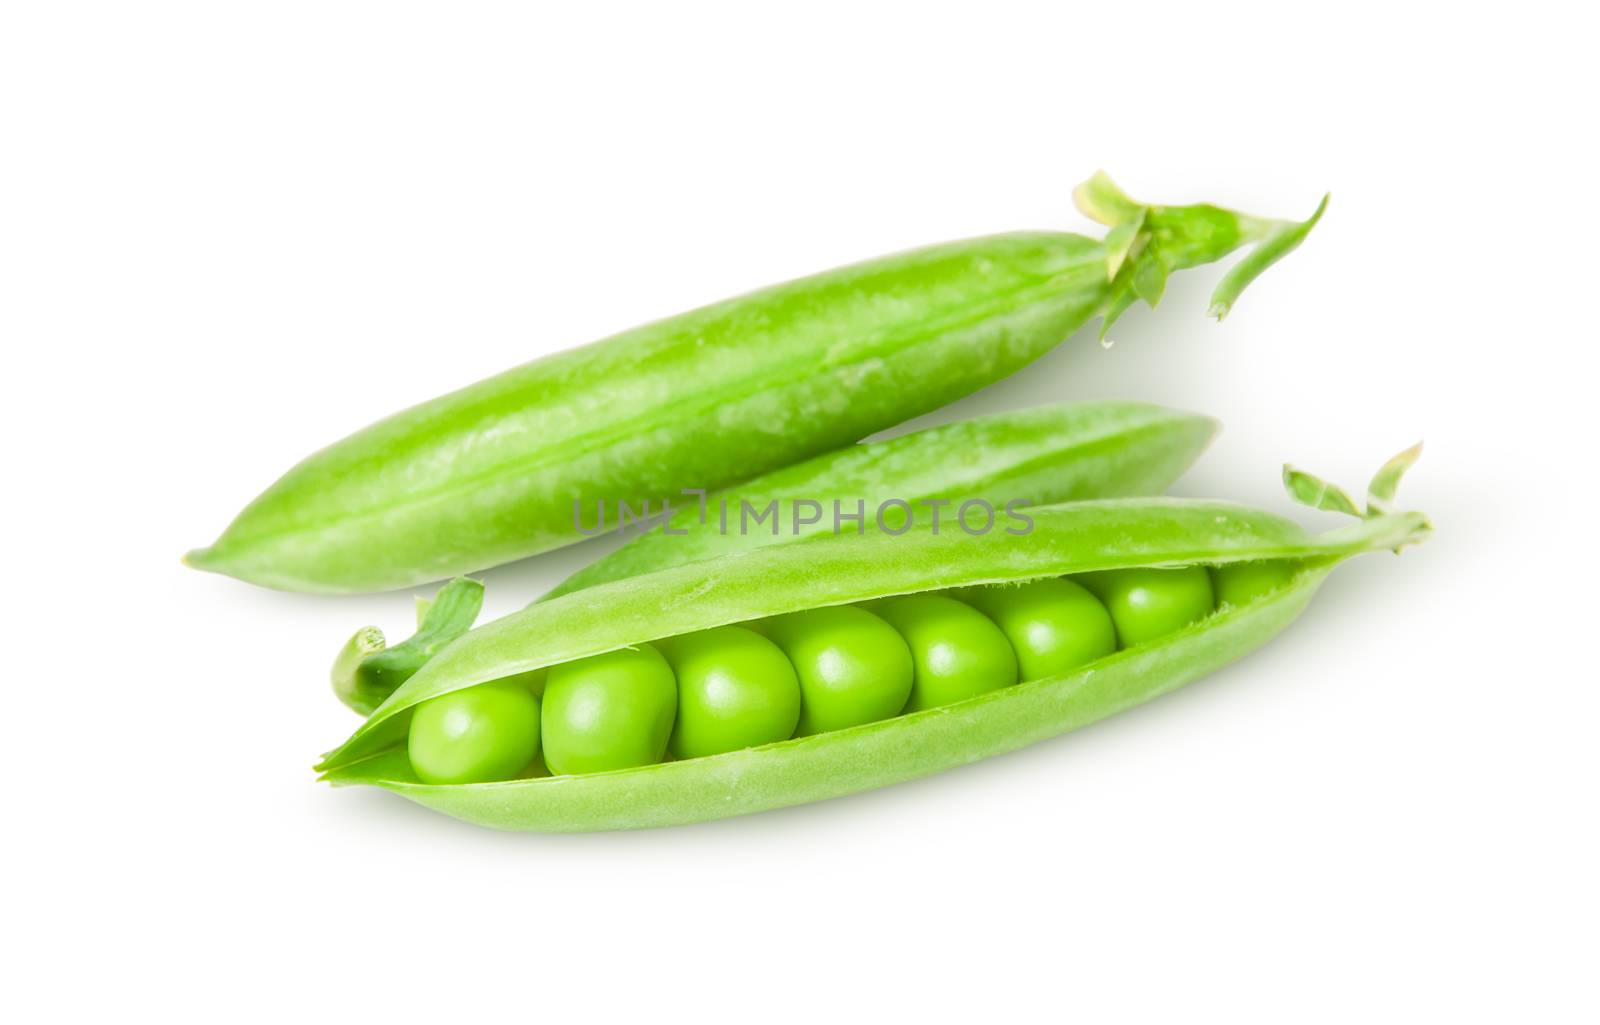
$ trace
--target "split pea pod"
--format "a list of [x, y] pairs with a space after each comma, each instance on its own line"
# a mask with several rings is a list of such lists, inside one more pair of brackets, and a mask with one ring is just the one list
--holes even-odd
[[[1297, 617], [1328, 573], [1346, 557], [1418, 543], [1431, 530], [1422, 514], [1384, 512], [1414, 450], [1392, 460], [1374, 480], [1365, 514], [1337, 489], [1286, 467], [1285, 480], [1293, 497], [1322, 508], [1357, 512], [1359, 523], [1315, 536], [1279, 516], [1229, 503], [1161, 498], [1090, 501], [1034, 509], [1034, 529], [1024, 536], [830, 535], [690, 563], [578, 591], [491, 622], [450, 645], [390, 697], [319, 769], [334, 784], [374, 784], [463, 820], [497, 828], [554, 831], [636, 828], [694, 822], [825, 799], [923, 776], [1053, 737], [1176, 689], [1262, 645]], [[418, 706], [548, 668], [551, 680], [619, 652], [654, 652], [656, 643], [742, 624], [783, 641], [774, 624], [817, 609], [853, 608], [882, 611], [915, 649], [921, 643], [904, 603], [914, 600], [971, 608], [958, 599], [971, 588], [1029, 584], [1070, 577], [1099, 589], [1123, 645], [1073, 670], [1019, 682], [1018, 662], [989, 659], [1002, 678], [946, 705], [910, 702], [902, 715], [736, 750], [603, 771], [575, 770], [481, 783], [424, 783], [405, 742]], [[1162, 572], [1197, 581], [1208, 602], [1153, 637], [1121, 638], [1139, 609], [1141, 581]], [[1231, 597], [1217, 605], [1210, 580]], [[546, 715], [562, 715], [545, 692]], [[650, 670], [666, 681], [669, 667]]]
[[[1047, 405], [957, 421], [883, 441], [854, 445], [757, 477], [725, 491], [688, 499], [671, 517], [565, 579], [542, 599], [679, 564], [788, 541], [822, 532], [904, 531], [940, 523], [943, 530], [1004, 529], [1019, 521], [1013, 502], [1030, 505], [1161, 493], [1186, 471], [1214, 437], [1218, 424], [1208, 417], [1138, 402], [1096, 401]], [[448, 642], [471, 628], [481, 601], [482, 585], [463, 577], [444, 586], [413, 638], [387, 649], [377, 627], [362, 627], [339, 654], [332, 672], [334, 690], [349, 707], [365, 716]], [[969, 502], [983, 506], [962, 523]]]
[[211, 546], [188, 553], [189, 565], [271, 587], [308, 592], [350, 593], [403, 587], [496, 565], [582, 540], [572, 504], [602, 499], [658, 508], [685, 488], [715, 489], [859, 440], [993, 383], [1036, 359], [1097, 315], [1108, 325], [1137, 299], [1158, 302], [1170, 272], [1220, 259], [1246, 244], [1257, 248], [1226, 275], [1213, 296], [1211, 312], [1221, 317], [1252, 278], [1300, 243], [1322, 212], [1303, 222], [1265, 220], [1207, 205], [1159, 206], [1135, 203], [1101, 174], [1076, 190], [1079, 207], [1111, 228], [1103, 240], [1060, 232], [1018, 232], [937, 245], [828, 271], [693, 311], [529, 363], [384, 419], [306, 458], [250, 503]]

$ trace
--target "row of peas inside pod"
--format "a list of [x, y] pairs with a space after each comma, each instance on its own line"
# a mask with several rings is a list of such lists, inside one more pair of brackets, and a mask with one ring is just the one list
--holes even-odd
[[1214, 567], [1140, 568], [894, 597], [853, 605], [829, 606], [666, 638], [447, 693], [417, 705], [408, 731], [407, 752], [414, 775], [429, 784], [481, 783], [538, 776], [594, 773], [713, 755], [847, 728], [954, 703], [1021, 682], [1057, 676], [1177, 631], [1224, 606], [1240, 606], [1291, 582], [1297, 563], [1273, 560]]

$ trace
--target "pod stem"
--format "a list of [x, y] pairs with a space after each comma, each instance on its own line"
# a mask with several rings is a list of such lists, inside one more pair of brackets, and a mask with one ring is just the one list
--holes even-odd
[[358, 630], [336, 656], [331, 673], [332, 686], [341, 703], [366, 717], [445, 646], [472, 628], [483, 603], [483, 584], [462, 576], [445, 584], [431, 600], [418, 596], [416, 606], [418, 628], [412, 637], [392, 647], [386, 647], [383, 631], [369, 625]]
[[1248, 244], [1255, 247], [1225, 275], [1212, 294], [1208, 314], [1220, 320], [1228, 314], [1240, 294], [1260, 274], [1296, 248], [1316, 225], [1326, 208], [1329, 198], [1326, 194], [1313, 214], [1304, 221], [1265, 219], [1207, 204], [1168, 206], [1142, 204], [1128, 197], [1102, 170], [1074, 189], [1075, 204], [1086, 216], [1109, 227], [1105, 240], [1107, 272], [1112, 288], [1101, 309], [1101, 340], [1122, 312], [1140, 298], [1153, 308], [1160, 300], [1171, 272], [1216, 261]]
[[1310, 507], [1351, 516], [1363, 521], [1361, 526], [1348, 529], [1360, 533], [1370, 533], [1373, 528], [1391, 532], [1380, 535], [1388, 538], [1392, 532], [1392, 543], [1380, 544], [1398, 553], [1405, 545], [1420, 542], [1433, 531], [1430, 522], [1421, 513], [1396, 513], [1393, 509], [1394, 497], [1402, 477], [1421, 455], [1423, 445], [1419, 442], [1386, 461], [1369, 483], [1366, 505], [1364, 509], [1343, 489], [1315, 475], [1297, 469], [1286, 463], [1283, 467], [1283, 483], [1291, 498]]

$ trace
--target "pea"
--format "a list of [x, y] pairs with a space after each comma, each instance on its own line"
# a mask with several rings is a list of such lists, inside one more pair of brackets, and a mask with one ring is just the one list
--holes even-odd
[[776, 643], [790, 661], [798, 677], [802, 705], [795, 735], [806, 736], [882, 720], [899, 714], [912, 690], [913, 665], [910, 651], [901, 636], [884, 619], [856, 606], [835, 606], [800, 611], [762, 621], [757, 627]]
[[903, 636], [911, 652], [914, 668], [912, 693], [904, 711], [910, 712], [949, 704], [1018, 682], [1018, 658], [998, 626], [971, 606], [944, 595], [919, 594], [886, 599], [874, 605], [874, 611], [885, 619]]
[[788, 739], [795, 731], [801, 709], [801, 692], [794, 668], [776, 644], [756, 632], [736, 626], [726, 626], [675, 637], [658, 643], [677, 680], [678, 710], [669, 746], [676, 758], [689, 758], [716, 754]]
[[1128, 648], [1165, 636], [1210, 614], [1216, 608], [1210, 577], [1202, 566], [1189, 566], [1180, 568], [1138, 568], [1086, 574], [1077, 579], [1106, 605], [1114, 622], [1120, 647]]
[[1117, 650], [1115, 626], [1105, 606], [1081, 585], [1065, 579], [1042, 579], [1014, 587], [1002, 586], [975, 588], [962, 591], [959, 597], [996, 622], [1017, 655], [1020, 679], [1026, 681], [1059, 675]]
[[543, 741], [546, 761], [553, 773], [561, 775], [607, 771], [651, 764], [662, 761], [673, 725], [677, 701], [675, 680], [670, 666], [657, 649], [646, 643], [554, 666], [546, 678], [543, 715]]
[[516, 681], [500, 680], [444, 694], [418, 704], [410, 726], [407, 747], [410, 763], [419, 780], [433, 784], [479, 783], [515, 778], [535, 760], [540, 744], [540, 709], [538, 700], [526, 686]]
[[1212, 567], [1210, 571], [1218, 605], [1240, 606], [1287, 585], [1294, 577], [1295, 563], [1285, 560], [1257, 560]]

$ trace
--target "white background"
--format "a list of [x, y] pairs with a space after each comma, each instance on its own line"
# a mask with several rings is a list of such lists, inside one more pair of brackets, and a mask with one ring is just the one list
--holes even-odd
[[[1474, 15], [1462, 5], [973, 4], [639, 5], [319, 3], [8, 4], [0, 18], [0, 298], [8, 565], [3, 758], [5, 1001], [12, 1022], [151, 1011], [169, 1020], [673, 1020], [679, 1017], [1079, 1018], [1091, 1021], [1595, 1021], [1597, 1000], [1595, 558], [1595, 189], [1592, 34], [1537, 2]], [[1276, 480], [1286, 458], [1359, 489], [1383, 458], [1421, 437], [1429, 447], [1400, 493], [1439, 527], [1427, 546], [1341, 568], [1300, 623], [1261, 653], [1175, 696], [1029, 751], [867, 796], [694, 828], [562, 838], [491, 834], [380, 793], [316, 785], [308, 766], [356, 724], [326, 688], [332, 651], [363, 621], [405, 635], [411, 595], [334, 599], [283, 595], [182, 569], [176, 561], [299, 457], [384, 414], [532, 357], [765, 283], [925, 242], [1015, 228], [1093, 229], [1071, 210], [1070, 186], [1103, 166], [1137, 197], [1301, 217], [1331, 188], [1330, 212], [1302, 249], [1258, 281], [1221, 327], [1201, 318], [1216, 267], [1176, 277], [1160, 309], [1130, 311], [1103, 352], [1085, 331], [1034, 367], [929, 420], [1064, 398], [1135, 397], [1216, 414], [1228, 429], [1178, 491], [1291, 509]], [[487, 573], [490, 615], [507, 612], [600, 551], [593, 545]]]

